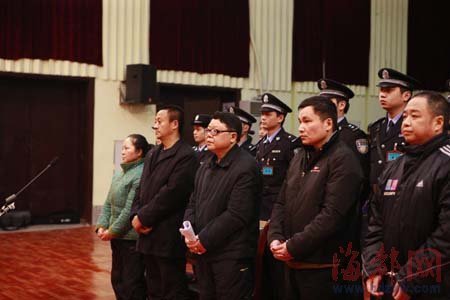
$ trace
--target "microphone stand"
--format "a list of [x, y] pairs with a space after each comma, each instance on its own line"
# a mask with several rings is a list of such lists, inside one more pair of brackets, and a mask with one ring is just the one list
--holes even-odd
[[16, 193], [11, 195], [5, 199], [5, 203], [0, 209], [0, 217], [5, 214], [9, 211], [15, 209], [15, 201], [20, 194], [35, 181], [42, 175], [58, 161], [59, 157], [54, 157], [50, 163], [40, 172], [32, 179], [21, 189]]

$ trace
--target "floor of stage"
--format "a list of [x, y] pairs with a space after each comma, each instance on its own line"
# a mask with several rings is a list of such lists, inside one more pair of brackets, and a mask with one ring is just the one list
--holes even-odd
[[115, 299], [110, 283], [111, 252], [109, 244], [98, 239], [95, 234], [92, 226], [82, 226], [65, 228], [61, 226], [57, 229], [49, 230], [39, 230], [10, 232], [0, 231], [0, 299], [4, 300], [31, 299], [61, 299], [65, 300], [78, 299], [88, 300], [95, 299]]

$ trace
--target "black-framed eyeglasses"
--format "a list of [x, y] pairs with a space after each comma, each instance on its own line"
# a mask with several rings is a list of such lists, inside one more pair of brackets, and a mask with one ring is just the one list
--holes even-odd
[[236, 130], [224, 130], [212, 129], [206, 128], [205, 130], [206, 134], [210, 134], [212, 136], [216, 136], [221, 133], [226, 132], [236, 132]]

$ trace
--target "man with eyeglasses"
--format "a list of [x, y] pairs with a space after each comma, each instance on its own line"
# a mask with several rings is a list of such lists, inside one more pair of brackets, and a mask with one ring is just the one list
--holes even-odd
[[198, 279], [200, 294], [200, 299], [251, 299], [253, 288], [253, 263], [256, 250], [258, 233], [258, 217], [261, 185], [260, 174], [253, 157], [247, 152], [238, 146], [242, 129], [241, 120], [233, 114], [226, 112], [216, 112], [206, 131], [207, 135], [207, 146], [212, 155], [199, 169], [196, 176], [194, 189], [183, 219], [190, 221], [197, 236], [195, 241], [185, 240], [187, 247], [196, 257], [196, 274]]

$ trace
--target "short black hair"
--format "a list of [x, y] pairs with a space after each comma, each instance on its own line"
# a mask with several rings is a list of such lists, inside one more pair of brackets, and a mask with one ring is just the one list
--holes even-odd
[[178, 130], [180, 135], [182, 135], [184, 127], [184, 111], [180, 106], [176, 105], [162, 105], [157, 111], [166, 110], [168, 111], [169, 121], [171, 122], [175, 120], [177, 120], [179, 125]]
[[127, 136], [129, 137], [131, 141], [136, 150], [142, 150], [142, 157], [146, 157], [145, 156], [151, 147], [152, 145], [148, 143], [145, 137], [139, 134], [131, 134]]
[[430, 110], [435, 117], [439, 116], [443, 116], [444, 120], [444, 130], [448, 130], [450, 126], [449, 122], [450, 114], [450, 105], [446, 98], [441, 94], [437, 92], [433, 91], [421, 91], [413, 96], [412, 98], [421, 97], [427, 99], [427, 104]]
[[237, 133], [237, 141], [239, 142], [242, 132], [242, 123], [240, 119], [235, 115], [231, 113], [227, 112], [223, 112], [217, 111], [213, 114], [212, 119], [218, 120], [222, 123], [226, 125], [227, 129], [227, 130], [234, 131]]
[[328, 97], [320, 96], [313, 96], [304, 100], [299, 104], [298, 109], [299, 110], [309, 106], [312, 106], [315, 113], [319, 116], [322, 121], [328, 118], [332, 119], [333, 126], [333, 130], [336, 130], [337, 126], [337, 110], [336, 106]]
[[345, 102], [344, 113], [344, 114], [348, 114], [347, 113], [350, 107], [350, 103], [349, 99], [348, 99], [341, 97], [336, 96], [332, 96], [320, 95], [326, 97], [331, 100], [334, 99], [336, 99], [336, 103], [339, 104], [339, 102]]

